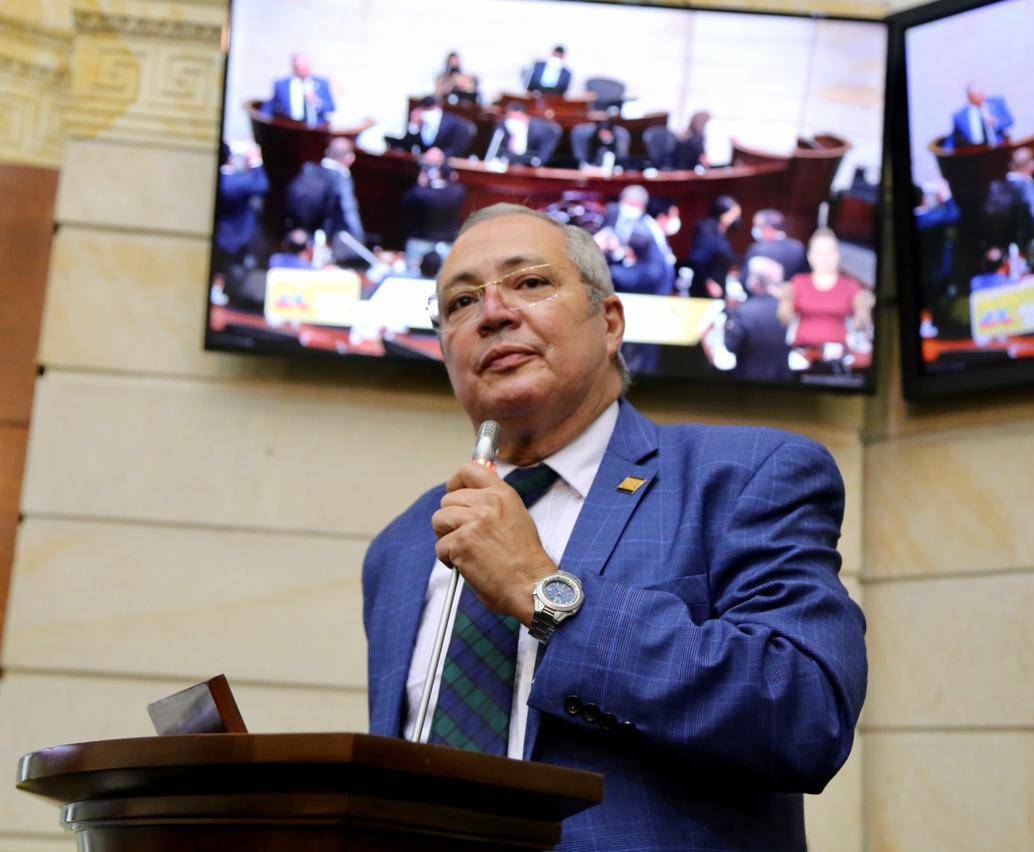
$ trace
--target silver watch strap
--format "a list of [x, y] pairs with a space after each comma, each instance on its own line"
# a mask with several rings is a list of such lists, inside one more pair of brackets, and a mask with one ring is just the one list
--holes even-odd
[[547, 644], [556, 630], [558, 623], [553, 612], [544, 610], [534, 613], [532, 622], [529, 628], [529, 635], [543, 644]]

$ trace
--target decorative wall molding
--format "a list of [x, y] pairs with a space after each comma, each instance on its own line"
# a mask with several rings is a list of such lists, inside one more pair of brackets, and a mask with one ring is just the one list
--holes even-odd
[[69, 59], [72, 41], [70, 30], [49, 29], [6, 15], [7, 7], [0, 14], [0, 159], [9, 163], [57, 168], [61, 161], [63, 133], [61, 120], [69, 84]]
[[73, 9], [76, 33], [108, 33], [136, 37], [168, 39], [204, 43], [219, 44], [222, 32], [222, 25], [181, 19], [168, 19], [134, 15], [109, 13], [98, 10], [78, 7]]
[[211, 149], [217, 137], [223, 63], [221, 48], [225, 9], [222, 5], [169, 2], [75, 0], [73, 7], [75, 37], [71, 68], [71, 88], [65, 127], [70, 138], [98, 138], [179, 147]]

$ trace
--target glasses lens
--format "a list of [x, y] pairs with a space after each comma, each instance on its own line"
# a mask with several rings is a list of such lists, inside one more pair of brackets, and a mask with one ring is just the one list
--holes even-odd
[[434, 305], [429, 304], [432, 321], [448, 327], [457, 326], [473, 320], [480, 316], [486, 288], [493, 286], [497, 287], [499, 298], [505, 307], [512, 310], [518, 310], [551, 299], [559, 293], [558, 283], [550, 276], [550, 264], [539, 264], [515, 271], [496, 280], [477, 285], [449, 287], [438, 299], [433, 299]]

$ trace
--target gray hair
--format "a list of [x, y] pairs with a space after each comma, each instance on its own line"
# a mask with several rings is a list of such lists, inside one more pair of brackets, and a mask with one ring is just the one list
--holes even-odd
[[620, 193], [620, 200], [640, 204], [644, 207], [649, 203], [649, 194], [645, 187], [638, 185], [629, 185]]
[[[457, 239], [476, 225], [505, 215], [523, 215], [545, 221], [562, 232], [565, 243], [565, 252], [578, 271], [581, 281], [585, 285], [592, 310], [598, 311], [604, 299], [615, 293], [607, 262], [600, 249], [591, 235], [581, 227], [565, 224], [542, 212], [514, 203], [498, 203], [476, 211], [467, 218], [460, 229]], [[621, 377], [623, 396], [632, 384], [632, 376], [620, 349], [616, 354], [614, 363]]]

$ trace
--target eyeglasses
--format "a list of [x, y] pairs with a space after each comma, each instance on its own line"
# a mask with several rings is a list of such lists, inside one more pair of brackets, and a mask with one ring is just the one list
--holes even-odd
[[543, 273], [551, 268], [551, 264], [543, 263], [522, 268], [494, 280], [476, 285], [464, 285], [447, 288], [441, 297], [433, 295], [428, 298], [427, 309], [433, 326], [437, 329], [451, 329], [474, 321], [482, 314], [485, 289], [496, 285], [500, 302], [509, 310], [524, 310], [553, 299], [559, 295], [559, 284], [552, 276]]

